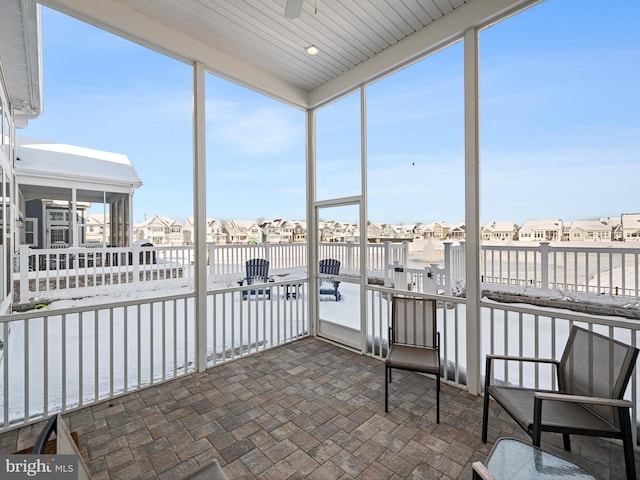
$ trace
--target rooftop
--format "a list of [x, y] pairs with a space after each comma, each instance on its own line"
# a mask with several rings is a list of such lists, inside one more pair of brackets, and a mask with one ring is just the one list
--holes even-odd
[[[390, 413], [384, 414], [384, 368], [379, 360], [344, 349], [313, 337], [301, 340], [218, 366], [214, 368], [66, 414], [72, 430], [79, 433], [82, 454], [92, 470], [94, 479], [182, 478], [217, 459], [231, 479], [279, 479], [295, 478], [330, 479], [471, 478], [471, 462], [485, 459], [494, 442], [500, 437], [516, 437], [529, 441], [518, 426], [497, 406], [490, 411], [489, 444], [480, 441], [482, 398], [446, 384], [442, 387], [441, 424], [435, 424], [435, 385], [432, 380], [410, 372], [396, 371], [390, 393]], [[601, 479], [624, 478], [623, 449], [604, 438], [572, 437], [572, 452], [563, 452], [561, 435], [543, 433], [542, 444], [545, 449], [579, 464]], [[32, 446], [43, 422], [0, 434], [0, 452], [8, 453]], [[636, 455], [636, 463], [640, 469], [640, 456]]]

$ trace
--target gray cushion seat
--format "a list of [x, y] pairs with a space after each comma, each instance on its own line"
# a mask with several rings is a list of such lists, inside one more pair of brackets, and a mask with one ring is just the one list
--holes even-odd
[[438, 364], [438, 353], [436, 349], [420, 348], [413, 346], [398, 344], [392, 344], [387, 355], [386, 364], [389, 367], [407, 370], [417, 371], [434, 374], [438, 374], [440, 368]]

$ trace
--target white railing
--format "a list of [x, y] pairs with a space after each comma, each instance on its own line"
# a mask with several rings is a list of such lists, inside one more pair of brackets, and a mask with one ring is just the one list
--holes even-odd
[[[0, 317], [0, 334], [2, 341], [0, 352], [0, 430], [10, 429], [46, 418], [49, 414], [78, 408], [191, 373], [196, 369], [196, 335], [194, 293], [157, 298], [55, 310], [40, 310]], [[243, 286], [213, 291], [207, 293], [207, 362], [209, 366], [289, 342], [308, 334], [306, 278], [292, 282], [275, 282], [260, 287], [269, 289], [270, 295], [250, 295], [243, 301]]]
[[589, 293], [635, 298], [640, 297], [640, 248], [621, 245], [600, 246], [553, 245], [548, 242], [541, 242], [539, 246], [509, 245], [483, 245], [481, 265], [483, 282], [487, 284], [496, 284], [522, 286], [530, 286], [537, 288]]
[[[131, 248], [77, 248], [33, 249], [22, 245], [17, 261], [16, 283], [16, 303], [25, 304], [43, 297], [43, 293], [62, 289], [93, 288], [102, 288], [106, 285], [126, 284], [194, 277], [194, 250], [192, 246], [165, 246], [155, 247], [135, 246]], [[235, 245], [207, 245], [207, 273], [210, 278], [232, 275], [239, 279], [244, 277], [247, 259], [264, 258], [270, 261], [270, 273], [291, 269], [306, 268], [307, 256], [307, 244], [287, 244]], [[406, 263], [408, 244], [369, 244], [369, 271], [371, 275], [385, 276], [389, 258]], [[357, 273], [360, 259], [359, 244], [348, 243], [328, 243], [320, 245], [320, 258], [335, 258], [341, 261], [341, 274]]]

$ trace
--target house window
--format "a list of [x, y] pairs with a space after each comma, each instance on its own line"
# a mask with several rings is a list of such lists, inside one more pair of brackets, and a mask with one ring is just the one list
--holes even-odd
[[38, 218], [26, 218], [24, 224], [24, 244], [32, 246], [36, 246], [38, 243]]

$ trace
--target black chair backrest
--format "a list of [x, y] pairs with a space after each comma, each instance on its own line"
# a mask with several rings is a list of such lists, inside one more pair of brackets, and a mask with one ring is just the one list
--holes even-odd
[[[629, 345], [600, 334], [574, 326], [571, 332], [560, 362], [559, 371], [560, 390], [565, 393], [584, 396], [617, 399], [622, 399], [635, 365], [639, 350]], [[607, 407], [587, 405], [586, 406], [613, 424], [618, 426], [618, 417], [614, 409]]]
[[392, 302], [392, 343], [398, 343], [432, 348], [436, 347], [437, 324], [436, 309], [436, 302], [432, 300], [394, 296]]
[[338, 275], [339, 273], [341, 262], [336, 259], [324, 259], [319, 261], [319, 273], [323, 274], [334, 275]]
[[269, 261], [265, 259], [251, 259], [246, 262], [246, 277], [249, 284], [250, 284], [254, 281], [258, 282], [261, 281], [267, 281], [268, 277], [269, 267]]

